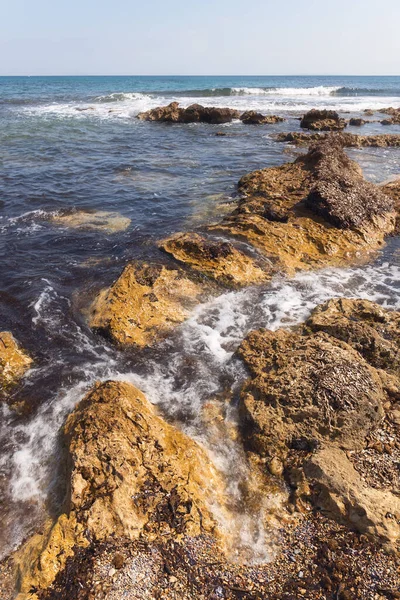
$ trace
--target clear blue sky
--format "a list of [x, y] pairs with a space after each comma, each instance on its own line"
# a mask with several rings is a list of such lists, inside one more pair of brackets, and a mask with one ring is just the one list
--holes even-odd
[[256, 74], [400, 74], [400, 0], [229, 0], [147, 0], [62, 0], [1, 0], [0, 23], [0, 75], [103, 74], [195, 74], [247, 75]]

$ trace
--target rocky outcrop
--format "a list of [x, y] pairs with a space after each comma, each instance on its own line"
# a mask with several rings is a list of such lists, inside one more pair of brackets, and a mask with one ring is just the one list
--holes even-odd
[[381, 123], [383, 125], [399, 125], [400, 123], [400, 108], [395, 108], [389, 107], [391, 108], [382, 109], [378, 112], [389, 115], [392, 118], [382, 120]]
[[221, 479], [204, 450], [196, 443], [163, 420], [139, 390], [127, 383], [110, 381], [98, 385], [83, 399], [68, 419], [64, 429], [66, 444], [68, 448], [69, 488], [66, 509], [46, 532], [34, 536], [14, 558], [19, 567], [19, 578], [21, 593], [49, 588], [58, 573], [65, 568], [68, 557], [73, 557], [79, 549], [114, 539], [154, 541], [178, 540], [185, 535], [216, 534], [216, 522], [210, 511], [211, 502], [223, 501], [224, 488]]
[[18, 344], [11, 332], [0, 332], [0, 393], [5, 391], [20, 380], [32, 364], [32, 360], [23, 350]]
[[254, 111], [247, 111], [240, 115], [240, 120], [245, 124], [273, 124], [285, 121], [286, 120], [282, 117], [274, 115], [264, 115], [258, 112]]
[[227, 108], [205, 107], [198, 104], [193, 104], [186, 108], [180, 108], [178, 102], [171, 102], [168, 106], [155, 108], [145, 112], [140, 113], [136, 116], [139, 120], [150, 121], [170, 122], [175, 123], [192, 123], [199, 122], [213, 124], [221, 124], [230, 122], [234, 119], [239, 118], [240, 112], [236, 110]]
[[239, 191], [247, 195], [239, 201], [237, 209], [220, 223], [209, 227], [210, 231], [239, 236], [255, 247], [271, 260], [276, 270], [292, 273], [299, 269], [309, 269], [329, 265], [344, 265], [381, 246], [386, 235], [395, 229], [395, 213], [391, 199], [385, 196], [378, 187], [363, 180], [359, 166], [348, 158], [343, 149], [341, 137], [332, 136], [311, 147], [309, 152], [292, 163], [256, 171], [245, 176], [239, 181]]
[[340, 131], [346, 127], [346, 122], [344, 119], [340, 118], [337, 112], [330, 110], [324, 110], [312, 109], [304, 115], [301, 120], [300, 125], [302, 128], [319, 131]]
[[[388, 147], [400, 147], [400, 135], [395, 134], [373, 135], [362, 135], [346, 133], [340, 133], [340, 139], [343, 147], [379, 147], [383, 148]], [[276, 135], [275, 139], [280, 142], [290, 142], [299, 145], [310, 145], [311, 143], [325, 140], [331, 134], [308, 134], [300, 132], [291, 132], [289, 133], [281, 133]]]
[[305, 473], [311, 484], [313, 491], [315, 504], [327, 514], [378, 541], [391, 552], [395, 549], [400, 539], [400, 498], [387, 490], [383, 491], [367, 486], [344, 452], [336, 447], [330, 447], [315, 453], [305, 464]]
[[355, 126], [359, 127], [365, 125], [365, 124], [367, 121], [361, 118], [351, 118], [349, 121], [349, 125], [351, 126]]
[[163, 241], [159, 245], [161, 249], [170, 254], [177, 260], [224, 285], [235, 287], [261, 283], [269, 279], [271, 275], [266, 265], [262, 268], [254, 259], [237, 249], [230, 242], [209, 239], [196, 233], [178, 233]]
[[96, 211], [74, 210], [56, 212], [51, 216], [50, 221], [55, 224], [64, 227], [86, 231], [102, 231], [108, 233], [115, 233], [123, 231], [129, 227], [131, 220], [117, 212], [107, 211]]
[[88, 320], [89, 326], [102, 332], [118, 344], [144, 346], [153, 343], [157, 338], [161, 337], [173, 327], [186, 319], [190, 310], [198, 300], [202, 292], [202, 287], [187, 278], [182, 272], [161, 266], [140, 265], [131, 263], [127, 265], [118, 279], [108, 288], [99, 293], [88, 310]]
[[[240, 397], [240, 422], [243, 438], [247, 448], [263, 457], [275, 477], [283, 476], [292, 489], [294, 501], [312, 502], [315, 506], [347, 526], [367, 535], [392, 552], [400, 550], [400, 500], [394, 492], [398, 487], [396, 468], [400, 455], [400, 362], [400, 313], [388, 310], [365, 300], [336, 299], [317, 307], [305, 324], [291, 331], [279, 330], [275, 332], [264, 330], [252, 332], [239, 348], [238, 353], [249, 369], [250, 378], [243, 386]], [[387, 475], [378, 479], [375, 474], [380, 463]], [[379, 452], [386, 452], [385, 462], [379, 458]], [[389, 440], [385, 447], [380, 440]]]

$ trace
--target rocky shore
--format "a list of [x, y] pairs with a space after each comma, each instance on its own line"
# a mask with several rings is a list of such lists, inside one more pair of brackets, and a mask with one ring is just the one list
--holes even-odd
[[[0, 597], [5, 600], [194, 599], [292, 600], [296, 598], [380, 600], [400, 598], [400, 313], [366, 300], [334, 299], [317, 306], [304, 324], [294, 327], [250, 332], [234, 353], [248, 375], [239, 390], [214, 401], [214, 409], [205, 420], [211, 433], [234, 440], [243, 453], [249, 480], [239, 482], [240, 494], [251, 499], [253, 511], [272, 540], [269, 558], [258, 563], [235, 553], [236, 539], [231, 523], [235, 512], [228, 476], [218, 467], [205, 443], [195, 440], [165, 418], [133, 384], [122, 381], [102, 381], [89, 390], [67, 419], [60, 434], [65, 458], [65, 498], [41, 528], [0, 564]], [[293, 276], [297, 271], [364, 263], [385, 244], [385, 238], [396, 232], [399, 210], [400, 186], [396, 181], [378, 187], [365, 179], [360, 168], [345, 152], [345, 147], [398, 145], [398, 136], [357, 136], [350, 134], [306, 134], [299, 132], [280, 136], [278, 140], [310, 145], [307, 153], [281, 166], [264, 168], [243, 176], [238, 184], [239, 199], [233, 211], [221, 221], [195, 231], [179, 232], [158, 241], [155, 262], [131, 261], [110, 287], [97, 290], [83, 311], [89, 327], [119, 347], [150, 348], [188, 318], [193, 308], [205, 299], [228, 290], [265, 285], [276, 275]], [[183, 110], [176, 102], [138, 115], [144, 121], [221, 124], [237, 119], [248, 125], [280, 122], [280, 117], [193, 105]], [[10, 332], [0, 333], [0, 384], [4, 400], [32, 364], [32, 359], [22, 350]], [[314, 131], [342, 131], [347, 123], [333, 111], [315, 111], [305, 114], [299, 126]], [[226, 406], [238, 416], [228, 433], [222, 406]], [[73, 218], [68, 227], [83, 226]], [[91, 216], [88, 227], [100, 226]], [[387, 112], [395, 123], [398, 112]]]

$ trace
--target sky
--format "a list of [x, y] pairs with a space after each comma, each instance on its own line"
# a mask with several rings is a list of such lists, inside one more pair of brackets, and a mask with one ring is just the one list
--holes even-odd
[[284, 75], [309, 74], [400, 75], [400, 0], [289, 0], [167, 0], [71, 0], [60, 2], [53, 0], [0, 0], [0, 75]]

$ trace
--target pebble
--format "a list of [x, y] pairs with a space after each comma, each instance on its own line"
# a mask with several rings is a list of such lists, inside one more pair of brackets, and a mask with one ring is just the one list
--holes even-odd
[[108, 576], [111, 577], [116, 573], [116, 569], [115, 568], [111, 568], [108, 573]]

